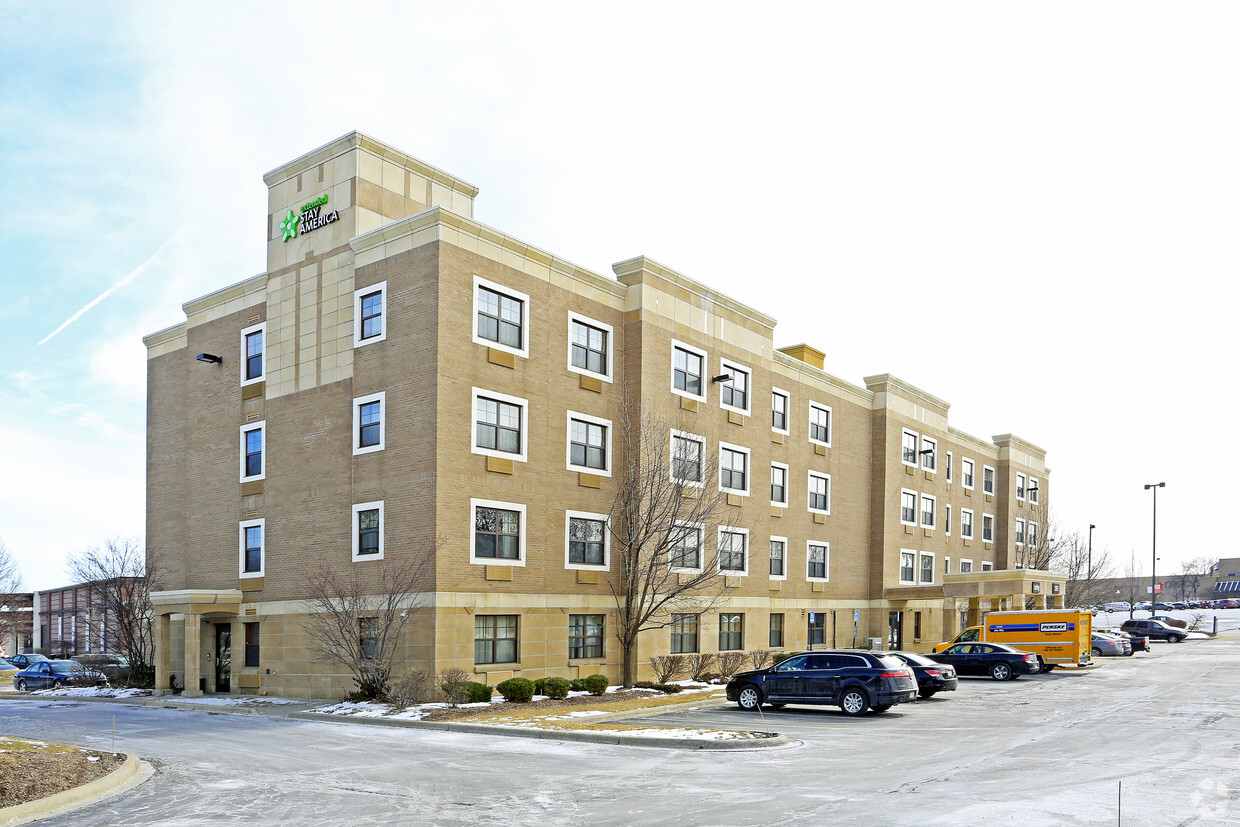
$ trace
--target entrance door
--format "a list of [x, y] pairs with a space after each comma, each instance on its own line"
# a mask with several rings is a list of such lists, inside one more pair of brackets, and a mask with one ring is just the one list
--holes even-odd
[[889, 623], [888, 650], [903, 650], [902, 611], [889, 611]]
[[231, 623], [216, 623], [215, 628], [215, 647], [216, 651], [215, 670], [215, 692], [230, 692], [231, 662]]

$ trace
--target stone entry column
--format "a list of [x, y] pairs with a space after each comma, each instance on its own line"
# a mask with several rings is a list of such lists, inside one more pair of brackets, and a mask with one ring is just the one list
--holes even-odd
[[157, 693], [171, 692], [170, 677], [171, 670], [170, 633], [171, 619], [169, 614], [158, 614], [155, 619], [155, 679], [154, 688]]
[[202, 616], [198, 614], [192, 614], [186, 613], [184, 623], [184, 661], [183, 665], [184, 681], [184, 690], [183, 695], [187, 697], [199, 697], [203, 695], [200, 685], [200, 679], [202, 675], [202, 650], [201, 646], [202, 628]]

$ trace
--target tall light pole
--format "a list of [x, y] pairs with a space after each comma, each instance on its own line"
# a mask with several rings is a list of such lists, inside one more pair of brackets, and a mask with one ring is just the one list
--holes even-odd
[[1092, 581], [1092, 533], [1096, 526], [1090, 523], [1088, 537], [1089, 538], [1088, 545], [1087, 580]]
[[1165, 481], [1154, 484], [1148, 484], [1144, 486], [1145, 490], [1153, 489], [1153, 513], [1152, 536], [1152, 563], [1150, 612], [1152, 618], [1156, 613], [1156, 598], [1157, 590], [1156, 567], [1158, 558], [1156, 552], [1157, 494], [1158, 488], [1165, 487]]

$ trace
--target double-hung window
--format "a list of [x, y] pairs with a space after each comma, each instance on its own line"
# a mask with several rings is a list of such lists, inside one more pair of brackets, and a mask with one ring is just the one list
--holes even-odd
[[727, 492], [745, 495], [749, 495], [748, 476], [749, 450], [738, 446], [720, 443], [720, 489]]
[[240, 427], [241, 451], [240, 482], [251, 482], [265, 479], [265, 420], [246, 424]]
[[807, 545], [807, 578], [813, 580], [827, 580], [829, 571], [829, 545], [824, 543], [817, 543], [810, 541]]
[[787, 539], [780, 537], [771, 537], [769, 541], [769, 574], [772, 579], [786, 579], [786, 565]]
[[609, 438], [611, 427], [611, 421], [601, 419], [570, 411], [568, 415], [568, 468], [584, 471], [610, 477], [611, 471], [609, 456]]
[[983, 542], [993, 542], [994, 536], [993, 525], [994, 527], [994, 516], [984, 513], [982, 522]]
[[776, 506], [788, 506], [788, 482], [789, 468], [786, 464], [771, 462], [771, 505]]
[[1038, 524], [1030, 521], [1027, 526], [1026, 544], [1031, 547], [1036, 547], [1037, 543], [1038, 528]]
[[1014, 541], [1016, 545], [1023, 545], [1025, 540], [1025, 521], [1022, 519], [1015, 520], [1014, 535]]
[[974, 535], [974, 512], [970, 509], [961, 509], [960, 514], [960, 536], [964, 539], [972, 539]]
[[604, 656], [603, 642], [604, 636], [604, 614], [577, 614], [569, 616], [569, 659], [600, 658]]
[[476, 342], [503, 350], [524, 357], [528, 356], [528, 343], [527, 339], [529, 299], [527, 295], [498, 284], [475, 277], [475, 296], [474, 337]]
[[474, 429], [472, 451], [479, 454], [521, 461], [526, 461], [527, 400], [473, 388]]
[[378, 393], [354, 399], [353, 418], [353, 431], [354, 435], [353, 454], [358, 455], [383, 450], [385, 443], [385, 392]]
[[962, 457], [962, 486], [967, 489], [974, 489], [974, 484], [975, 465], [973, 460]]
[[743, 625], [744, 615], [739, 613], [724, 613], [719, 615], [719, 651], [735, 651], [743, 649]]
[[670, 626], [670, 653], [675, 654], [694, 653], [698, 652], [698, 614], [672, 614]]
[[610, 381], [612, 370], [612, 326], [569, 312], [569, 370], [578, 373], [593, 375]]
[[387, 331], [385, 306], [386, 282], [381, 282], [354, 291], [354, 346], [357, 347], [385, 340]]
[[671, 434], [670, 451], [670, 473], [672, 481], [699, 487], [704, 486], [703, 465], [705, 450], [705, 438], [692, 434], [673, 430]]
[[241, 385], [247, 385], [265, 380], [265, 342], [266, 322], [243, 329], [241, 333]]
[[808, 479], [808, 511], [825, 514], [830, 514], [830, 476], [814, 472], [809, 472]]
[[919, 556], [920, 570], [920, 577], [919, 582], [923, 584], [929, 584], [933, 583], [934, 577], [934, 554], [922, 552]]
[[1028, 500], [1031, 505], [1036, 505], [1039, 501], [1040, 486], [1038, 480], [1030, 477], [1027, 492]]
[[569, 568], [604, 567], [608, 566], [608, 544], [607, 515], [569, 511], [566, 516], [567, 552], [567, 564]]
[[750, 411], [750, 391], [751, 375], [749, 371], [725, 360], [720, 361], [721, 376], [729, 376], [730, 379], [720, 381], [720, 407], [747, 415]]
[[493, 564], [524, 565], [525, 536], [524, 527], [526, 510], [525, 505], [477, 499], [471, 499], [472, 522], [471, 527], [472, 564]]
[[260, 663], [260, 624], [256, 622], [246, 622], [244, 626], [244, 657], [243, 666], [248, 667], [258, 667]]
[[265, 562], [264, 545], [265, 523], [263, 519], [245, 521], [240, 523], [240, 570], [239, 574], [240, 578], [259, 577], [264, 576]]
[[922, 436], [921, 441], [921, 449], [919, 452], [921, 459], [921, 465], [924, 470], [932, 472], [936, 470], [937, 466], [937, 441], [931, 438]]
[[809, 442], [830, 447], [831, 437], [831, 410], [824, 406], [810, 402], [809, 409]]
[[936, 497], [929, 495], [921, 494], [921, 519], [920, 523], [923, 528], [933, 529], [935, 527]]
[[914, 432], [905, 430], [902, 433], [902, 451], [901, 456], [903, 464], [917, 466], [918, 435]]
[[983, 490], [985, 494], [993, 495], [995, 491], [995, 469], [984, 465], [983, 472]]
[[518, 615], [475, 615], [475, 664], [480, 665], [499, 663], [513, 663], [518, 661]]
[[353, 546], [352, 557], [354, 561], [383, 559], [384, 550], [384, 538], [383, 523], [384, 503], [379, 501], [354, 505], [352, 509], [352, 534]]
[[790, 398], [788, 392], [773, 388], [772, 395], [772, 430], [784, 434], [789, 434], [789, 421], [788, 421]]
[[915, 559], [916, 555], [914, 551], [901, 550], [900, 557], [899, 580], [903, 583], [916, 583]]
[[953, 453], [949, 451], [945, 453], [945, 474], [946, 480], [949, 484], [953, 482]]
[[1026, 495], [1026, 475], [1022, 473], [1016, 473], [1016, 498], [1019, 500], [1024, 500]]
[[703, 378], [706, 356], [705, 352], [682, 343], [672, 342], [672, 391], [677, 394], [699, 399], [704, 396]]
[[768, 645], [771, 647], [782, 647], [784, 644], [784, 613], [771, 613], [769, 617], [769, 628]]
[[907, 525], [917, 525], [917, 493], [909, 490], [901, 490], [901, 498], [900, 523]]
[[746, 529], [720, 527], [718, 535], [718, 570], [722, 573], [730, 574], [734, 576], [747, 574], [748, 533]]
[[668, 552], [669, 566], [674, 570], [681, 570], [689, 572], [701, 571], [702, 567], [701, 554], [703, 527], [699, 524], [676, 524], [669, 531]]

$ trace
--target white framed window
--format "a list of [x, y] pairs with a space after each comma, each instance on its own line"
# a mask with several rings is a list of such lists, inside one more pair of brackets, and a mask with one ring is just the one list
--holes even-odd
[[705, 382], [710, 378], [705, 376], [707, 364], [707, 355], [705, 351], [672, 339], [671, 348], [671, 389], [672, 393], [694, 399], [705, 399]]
[[567, 414], [567, 469], [577, 470], [608, 477], [612, 475], [611, 464], [610, 438], [612, 431], [612, 421], [570, 411]]
[[473, 431], [471, 441], [471, 453], [525, 462], [527, 455], [528, 401], [524, 399], [474, 387], [472, 391]]
[[240, 385], [245, 386], [265, 380], [266, 321], [243, 329], [240, 334]]
[[524, 504], [472, 498], [470, 502], [470, 564], [526, 566], [526, 508]]
[[973, 570], [973, 561], [970, 559], [964, 559], [962, 558], [959, 563], [959, 573], [971, 573]]
[[769, 580], [787, 580], [788, 546], [788, 541], [786, 537], [770, 536], [769, 541]]
[[809, 419], [809, 442], [830, 447], [832, 432], [832, 409], [826, 406], [810, 402], [808, 411]]
[[933, 584], [935, 567], [934, 554], [927, 552], [919, 552], [919, 584]]
[[945, 504], [944, 509], [944, 530], [946, 536], [951, 536], [952, 526], [952, 504]]
[[813, 513], [830, 514], [831, 479], [829, 475], [811, 471], [808, 474], [808, 510]]
[[751, 409], [751, 386], [752, 376], [749, 370], [729, 360], [720, 359], [720, 375], [731, 376], [730, 380], [721, 381], [717, 383], [720, 389], [719, 404], [722, 409], [736, 412], [749, 416]]
[[932, 438], [923, 436], [921, 439], [921, 448], [919, 452], [921, 466], [925, 471], [932, 472], [937, 472], [937, 440]]
[[607, 570], [610, 564], [609, 545], [608, 515], [575, 511], [566, 511], [565, 524], [565, 568], [571, 570]]
[[945, 477], [948, 484], [953, 483], [953, 475], [954, 471], [953, 466], [953, 453], [949, 450], [945, 455]]
[[474, 275], [473, 342], [528, 358], [529, 298], [526, 294]]
[[943, 558], [944, 562], [943, 571], [944, 575], [951, 573], [951, 558], [946, 556]]
[[376, 501], [352, 505], [352, 558], [353, 562], [384, 559], [384, 501]]
[[702, 436], [672, 429], [670, 436], [670, 477], [672, 481], [700, 488], [704, 487], [704, 472], [706, 453], [706, 440]]
[[906, 429], [902, 431], [902, 438], [901, 459], [903, 464], [910, 465], [915, 467], [918, 463], [917, 450], [918, 452], [918, 433]]
[[719, 464], [720, 468], [719, 487], [721, 491], [748, 496], [749, 492], [749, 468], [750, 452], [747, 448], [727, 443], [720, 442], [719, 453]]
[[993, 571], [993, 562], [981, 562], [981, 572]]
[[718, 529], [717, 546], [717, 569], [718, 573], [730, 576], [747, 576], [748, 572], [749, 540], [749, 529], [721, 525]]
[[1021, 519], [1016, 519], [1014, 522], [1014, 543], [1019, 546], [1023, 545], [1025, 540], [1025, 520]]
[[790, 407], [790, 394], [786, 391], [776, 388], [772, 388], [772, 431], [786, 435], [790, 433], [789, 417]]
[[974, 512], [970, 509], [962, 509], [960, 513], [960, 535], [962, 539], [972, 539], [974, 535]]
[[266, 449], [265, 420], [240, 425], [240, 482], [258, 481], [265, 479], [266, 461]]
[[1037, 523], [1030, 521], [1027, 525], [1027, 535], [1026, 539], [1027, 545], [1032, 547], [1037, 545], [1038, 527]]
[[961, 481], [964, 488], [972, 490], [975, 486], [975, 464], [973, 460], [966, 458], [962, 458], [961, 465]]
[[386, 412], [385, 400], [387, 395], [384, 391], [375, 394], [354, 398], [353, 403], [353, 441], [352, 454], [359, 455], [380, 451], [385, 448]]
[[993, 495], [995, 491], [995, 469], [988, 466], [984, 466], [983, 471], [983, 489], [984, 493]]
[[674, 572], [702, 573], [702, 543], [704, 532], [704, 525], [699, 523], [676, 522], [669, 531], [668, 548], [668, 561], [670, 570]]
[[570, 372], [594, 376], [608, 382], [612, 382], [613, 368], [613, 327], [609, 325], [569, 311], [568, 316], [569, 335], [568, 340], [568, 368]]
[[922, 493], [920, 496], [921, 503], [920, 524], [923, 528], [933, 529], [935, 527], [936, 511], [936, 497]]
[[984, 542], [992, 542], [994, 538], [994, 519], [993, 515], [983, 514], [982, 523], [982, 538]]
[[1031, 505], [1036, 505], [1039, 501], [1040, 485], [1038, 479], [1030, 477], [1027, 492], [1028, 500]]
[[264, 577], [265, 568], [265, 518], [239, 522], [239, 578], [245, 578]]
[[789, 502], [788, 496], [789, 466], [783, 463], [771, 462], [771, 505], [776, 506], [787, 507]]
[[1026, 495], [1026, 474], [1017, 472], [1016, 477], [1016, 500], [1024, 500]]
[[916, 565], [917, 552], [913, 550], [900, 549], [899, 580], [901, 584], [916, 584], [916, 578], [917, 574]]
[[829, 543], [811, 540], [807, 544], [807, 562], [806, 577], [808, 581], [829, 582]]
[[387, 283], [383, 281], [354, 291], [354, 348], [386, 340], [387, 331], [386, 292]]
[[900, 522], [905, 525], [917, 525], [917, 492], [906, 489], [901, 489]]

